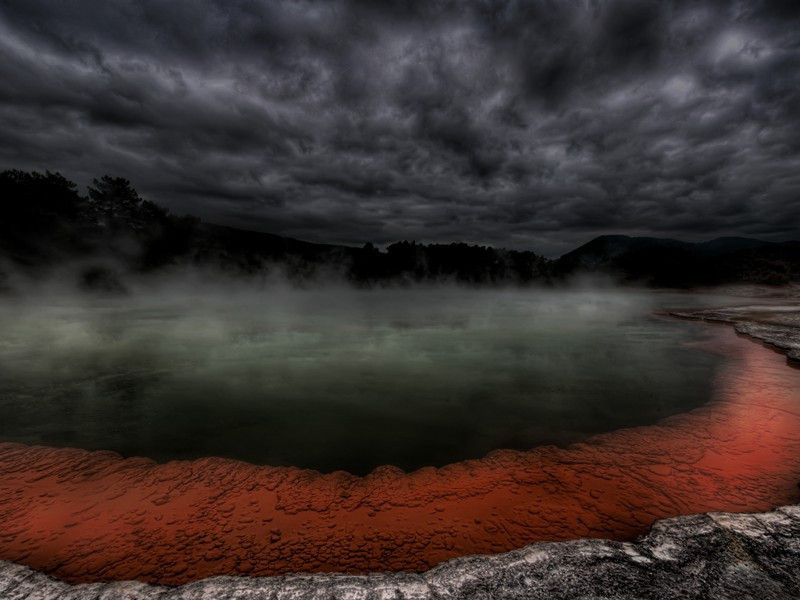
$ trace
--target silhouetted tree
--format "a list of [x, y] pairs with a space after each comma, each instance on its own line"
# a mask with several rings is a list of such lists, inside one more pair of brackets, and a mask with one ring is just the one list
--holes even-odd
[[93, 183], [94, 187], [88, 188], [91, 205], [100, 222], [106, 225], [117, 225], [124, 224], [135, 230], [145, 229], [148, 225], [166, 218], [169, 213], [152, 202], [142, 199], [126, 178], [104, 176], [99, 180], [94, 178]]
[[17, 170], [8, 170], [0, 173], [0, 226], [17, 230], [46, 230], [58, 225], [65, 219], [71, 221], [82, 217], [88, 206], [85, 199], [78, 194], [76, 184], [66, 179], [59, 173], [47, 172], [43, 174], [34, 171], [29, 173]]
[[37, 265], [62, 258], [66, 255], [89, 251], [87, 240], [90, 236], [90, 221], [87, 217], [90, 211], [88, 203], [77, 191], [77, 186], [59, 173], [24, 172], [16, 170], [0, 172], [0, 249], [3, 255], [19, 265]]

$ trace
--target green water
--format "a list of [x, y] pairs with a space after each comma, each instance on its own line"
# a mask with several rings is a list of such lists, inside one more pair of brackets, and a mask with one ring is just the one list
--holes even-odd
[[718, 357], [683, 345], [705, 334], [698, 324], [656, 318], [650, 314], [655, 307], [719, 303], [719, 299], [647, 293], [520, 291], [473, 291], [445, 287], [436, 290], [356, 291], [339, 289], [296, 291], [281, 289], [213, 294], [144, 294], [133, 299], [69, 300], [4, 299], [0, 306], [0, 440], [116, 451], [126, 456], [146, 456], [161, 461], [214, 455], [273, 465], [293, 465], [327, 471], [340, 469], [362, 474], [383, 463], [410, 469], [480, 457], [497, 448], [527, 449], [540, 444], [564, 445], [622, 427], [653, 423], [666, 416], [690, 410], [708, 401]]

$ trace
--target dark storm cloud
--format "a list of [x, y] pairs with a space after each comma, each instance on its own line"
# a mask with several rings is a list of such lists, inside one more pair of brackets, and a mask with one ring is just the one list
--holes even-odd
[[662, 2], [642, 0], [416, 2], [203, 0], [162, 2], [0, 0], [0, 159], [5, 167], [59, 170], [83, 183], [102, 173], [125, 175], [147, 196], [179, 212], [192, 212], [214, 221], [322, 241], [387, 243], [399, 239], [489, 243], [557, 254], [597, 234], [614, 232], [700, 239], [730, 234], [780, 239], [800, 237], [800, 13], [797, 2]]

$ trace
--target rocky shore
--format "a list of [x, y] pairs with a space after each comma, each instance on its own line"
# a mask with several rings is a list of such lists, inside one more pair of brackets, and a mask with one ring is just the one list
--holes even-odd
[[668, 314], [676, 317], [732, 324], [737, 332], [765, 343], [786, 354], [790, 363], [795, 363], [800, 367], [800, 305], [751, 305], [747, 306], [717, 308], [697, 310], [672, 311]]
[[537, 543], [516, 551], [490, 556], [473, 556], [454, 559], [424, 573], [389, 573], [360, 576], [346, 575], [295, 575], [262, 578], [216, 577], [173, 588], [132, 582], [68, 585], [22, 566], [0, 561], [0, 596], [6, 600], [93, 600], [110, 599], [145, 600], [231, 599], [244, 600], [356, 599], [435, 600], [456, 599], [565, 599], [590, 598], [641, 599], [795, 599], [800, 597], [800, 506], [794, 505], [759, 514], [709, 513], [657, 521], [649, 533], [632, 543], [592, 539], [553, 543]]

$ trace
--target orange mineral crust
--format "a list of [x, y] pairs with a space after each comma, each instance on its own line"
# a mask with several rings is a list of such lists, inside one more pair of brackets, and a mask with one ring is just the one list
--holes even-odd
[[713, 327], [703, 347], [729, 357], [718, 373], [712, 402], [697, 411], [667, 419], [659, 424], [611, 432], [566, 449], [540, 447], [527, 452], [497, 451], [486, 458], [408, 473], [386, 466], [361, 479], [345, 473], [322, 474], [290, 468], [274, 468], [215, 458], [160, 464], [141, 458], [124, 459], [113, 453], [0, 444], [0, 558], [29, 565], [71, 582], [135, 579], [174, 585], [218, 574], [268, 575], [302, 571], [339, 571], [422, 570], [457, 555], [505, 551], [534, 542], [592, 536], [629, 539], [646, 531], [655, 518], [714, 510], [753, 511], [800, 501], [800, 370], [786, 368], [785, 358], [722, 327]]

